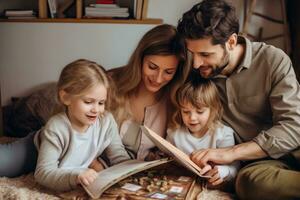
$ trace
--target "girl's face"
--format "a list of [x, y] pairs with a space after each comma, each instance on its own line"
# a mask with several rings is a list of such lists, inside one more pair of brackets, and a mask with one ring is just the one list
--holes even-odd
[[105, 103], [107, 96], [107, 90], [103, 84], [98, 84], [86, 91], [83, 95], [79, 96], [70, 96], [70, 98], [64, 102], [68, 109], [68, 116], [73, 128], [80, 132], [85, 132], [89, 126], [95, 122], [98, 119], [99, 115], [103, 114], [105, 110]]
[[199, 108], [194, 107], [191, 103], [187, 102], [185, 102], [181, 108], [180, 110], [182, 119], [184, 124], [195, 137], [201, 137], [208, 131], [208, 127], [207, 125], [210, 115], [210, 108], [208, 107], [203, 107], [199, 109]]
[[174, 76], [176, 72], [179, 61], [175, 55], [150, 55], [144, 57], [142, 68], [142, 80], [144, 85], [147, 90], [154, 93], [159, 91], [160, 89], [171, 81]]

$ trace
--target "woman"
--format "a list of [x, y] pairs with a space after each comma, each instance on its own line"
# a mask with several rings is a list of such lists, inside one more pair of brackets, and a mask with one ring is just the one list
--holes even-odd
[[[181, 46], [181, 42], [177, 41], [177, 33], [175, 28], [170, 25], [160, 25], [147, 32], [140, 41], [126, 66], [114, 69], [109, 72], [115, 84], [114, 94], [110, 93], [111, 97], [111, 103], [108, 107], [108, 111], [112, 112], [119, 126], [123, 143], [133, 158], [145, 159], [154, 144], [140, 132], [139, 125], [144, 124], [159, 134], [165, 137], [167, 120], [167, 106], [169, 102], [170, 93], [181, 85], [189, 73], [189, 67], [184, 67], [185, 59], [185, 55]], [[26, 137], [9, 144], [0, 144], [0, 176], [15, 177], [35, 170], [37, 156], [37, 152], [33, 142], [34, 132]]]
[[147, 32], [141, 39], [126, 66], [120, 68], [114, 69], [109, 72], [115, 83], [115, 100], [111, 106], [111, 110], [120, 128], [120, 134], [124, 145], [132, 157], [140, 160], [149, 159], [149, 152], [155, 145], [144, 135], [140, 129], [140, 125], [145, 125], [163, 137], [165, 136], [168, 118], [167, 114], [170, 107], [170, 94], [180, 86], [186, 78], [190, 69], [185, 66], [185, 54], [181, 45], [181, 42], [177, 40], [177, 34], [176, 30], [173, 26], [164, 24], [156, 27]]

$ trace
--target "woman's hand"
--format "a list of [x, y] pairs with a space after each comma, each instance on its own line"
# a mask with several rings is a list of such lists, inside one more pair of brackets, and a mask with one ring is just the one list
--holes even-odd
[[87, 186], [92, 183], [94, 182], [97, 177], [97, 172], [93, 169], [87, 168], [89, 169], [87, 169], [78, 175], [77, 179], [77, 183], [83, 185]]
[[89, 166], [89, 168], [93, 169], [97, 172], [99, 172], [103, 170], [104, 169], [106, 168], [102, 165], [103, 164], [96, 159], [98, 158], [95, 158]]

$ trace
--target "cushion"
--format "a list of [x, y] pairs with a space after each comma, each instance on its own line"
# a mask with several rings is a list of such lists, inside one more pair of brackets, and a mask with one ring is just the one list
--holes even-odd
[[28, 96], [19, 98], [12, 98], [12, 102], [11, 105], [5, 106], [3, 109], [4, 133], [6, 136], [17, 137], [23, 137], [29, 134], [30, 132], [38, 130], [43, 126], [52, 115], [62, 109], [57, 97], [56, 83], [48, 83], [50, 84], [43, 85], [42, 88], [34, 92]]

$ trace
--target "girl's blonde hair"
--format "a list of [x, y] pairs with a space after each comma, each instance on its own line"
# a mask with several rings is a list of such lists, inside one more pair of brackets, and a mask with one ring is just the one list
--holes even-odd
[[183, 41], [180, 41], [175, 27], [171, 25], [166, 24], [157, 26], [150, 30], [142, 37], [137, 46], [135, 50], [131, 56], [127, 65], [123, 67], [118, 69], [114, 69], [112, 73], [112, 78], [115, 83], [115, 97], [112, 104], [113, 106], [113, 113], [119, 125], [126, 119], [131, 118], [131, 113], [130, 113], [126, 104], [128, 97], [136, 92], [139, 85], [142, 80], [142, 66], [145, 56], [156, 55], [175, 55], [179, 61], [176, 72], [172, 80], [158, 93], [157, 97], [159, 97], [167, 92], [172, 92], [177, 86], [182, 84], [188, 75], [190, 69], [184, 65], [186, 65], [186, 55]]
[[180, 109], [187, 103], [189, 103], [198, 109], [200, 109], [203, 107], [208, 107], [210, 110], [210, 115], [208, 121], [207, 126], [210, 130], [214, 130], [220, 123], [223, 111], [218, 91], [215, 85], [211, 80], [207, 79], [203, 79], [199, 77], [194, 77], [186, 83], [181, 87], [179, 89], [176, 93], [176, 98], [177, 108], [174, 112], [172, 118], [171, 125], [170, 123], [171, 128], [177, 128], [181, 126], [185, 126], [182, 119]]
[[[60, 75], [59, 80], [57, 84], [57, 92], [63, 90], [67, 93], [73, 96], [80, 96], [84, 94], [88, 90], [94, 86], [98, 84], [102, 84], [109, 90], [109, 80], [107, 76], [104, 68], [95, 62], [83, 59], [79, 59], [65, 66], [62, 71]], [[110, 101], [107, 99], [107, 103]], [[108, 99], [109, 97], [110, 95], [108, 95]]]

